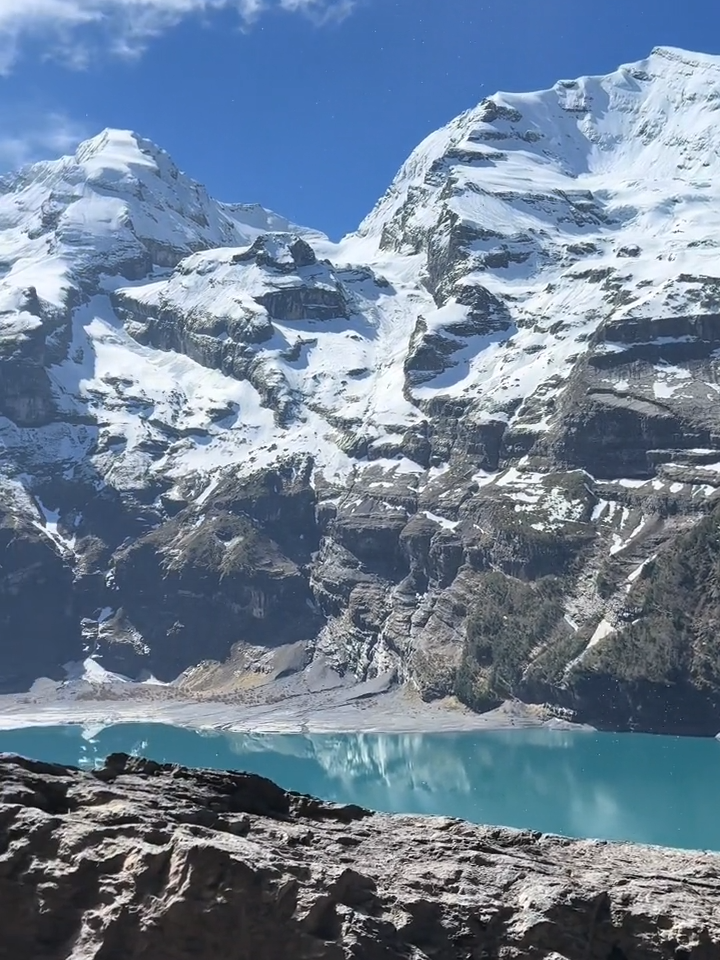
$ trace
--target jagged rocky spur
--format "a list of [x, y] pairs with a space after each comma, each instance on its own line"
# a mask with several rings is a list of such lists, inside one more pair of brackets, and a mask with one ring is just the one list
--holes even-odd
[[472, 825], [457, 820], [379, 815], [353, 805], [336, 806], [287, 792], [261, 777], [240, 773], [188, 769], [114, 754], [94, 773], [10, 756], [0, 756], [0, 960], [281, 960], [625, 960], [715, 960], [720, 954], [720, 855], [585, 841]]

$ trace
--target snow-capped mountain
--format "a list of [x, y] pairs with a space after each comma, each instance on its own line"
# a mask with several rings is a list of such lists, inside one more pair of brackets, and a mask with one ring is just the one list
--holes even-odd
[[720, 611], [706, 581], [717, 561], [715, 502], [720, 479], [720, 265], [720, 58], [660, 47], [647, 60], [531, 94], [496, 94], [422, 142], [357, 232], [337, 244], [258, 206], [218, 203], [152, 144], [131, 133], [107, 130], [64, 159], [34, 165], [0, 180], [0, 573], [5, 654], [0, 661], [6, 690], [84, 659], [138, 677], [146, 670], [167, 681], [209, 659], [230, 666], [192, 669], [182, 682], [196, 690], [233, 684], [232, 676], [274, 678], [321, 660], [359, 678], [388, 675], [417, 684], [426, 697], [455, 694], [478, 708], [509, 696], [552, 702], [596, 723], [701, 730], [720, 725], [720, 650], [713, 625]]

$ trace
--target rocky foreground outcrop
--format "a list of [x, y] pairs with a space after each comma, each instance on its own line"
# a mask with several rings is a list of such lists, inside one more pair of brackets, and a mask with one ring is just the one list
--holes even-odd
[[422, 960], [716, 960], [720, 953], [720, 856], [562, 838], [472, 825], [457, 820], [377, 815], [357, 806], [335, 806], [287, 792], [262, 777], [240, 773], [193, 770], [115, 754], [95, 773], [8, 756], [0, 758], [0, 960], [211, 960], [339, 960], [347, 958]]

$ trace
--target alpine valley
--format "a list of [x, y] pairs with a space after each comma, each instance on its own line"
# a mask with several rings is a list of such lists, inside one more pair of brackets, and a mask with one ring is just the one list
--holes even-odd
[[257, 697], [280, 680], [324, 673], [371, 686], [412, 685], [426, 701], [453, 697], [479, 712], [514, 698], [599, 727], [715, 735], [720, 723], [720, 58], [661, 47], [641, 62], [530, 94], [496, 94], [422, 142], [357, 232], [338, 243], [255, 205], [217, 203], [160, 149], [133, 133], [107, 130], [67, 157], [0, 178], [0, 693], [24, 692], [39, 676], [58, 680], [99, 670], [141, 681], [152, 677], [198, 696]]

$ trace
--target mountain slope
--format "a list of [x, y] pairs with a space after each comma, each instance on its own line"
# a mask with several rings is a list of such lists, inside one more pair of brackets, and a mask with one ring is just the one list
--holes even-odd
[[[715, 639], [715, 567], [696, 551], [694, 536], [713, 543], [720, 461], [718, 268], [720, 59], [663, 48], [607, 76], [565, 81], [537, 94], [496, 94], [421, 143], [360, 229], [338, 244], [258, 207], [217, 203], [156, 147], [133, 134], [108, 130], [65, 159], [33, 166], [0, 182], [0, 506], [7, 544], [0, 563], [6, 643], [1, 686], [20, 690], [41, 673], [61, 677], [67, 663], [88, 662], [137, 678], [150, 674], [209, 696], [217, 683], [246, 697], [271, 695], [272, 679], [308, 669], [416, 683], [425, 698], [455, 694], [480, 710], [510, 696], [548, 703], [602, 725], [715, 733], [720, 725], [720, 642]], [[694, 575], [667, 573], [680, 554]], [[666, 613], [658, 605], [670, 577], [673, 600]], [[197, 666], [207, 659], [228, 662], [224, 668]]]

